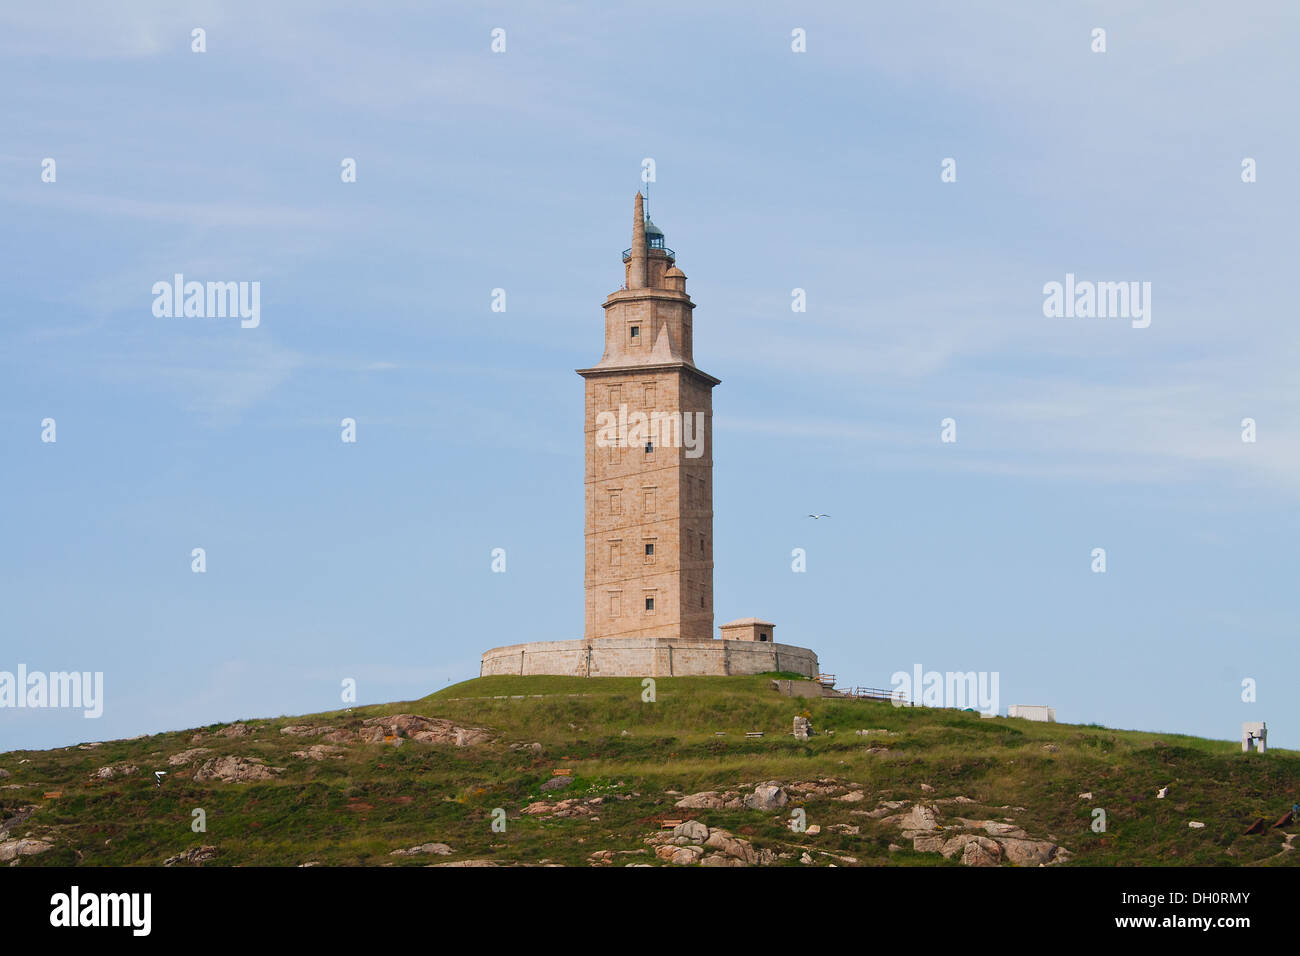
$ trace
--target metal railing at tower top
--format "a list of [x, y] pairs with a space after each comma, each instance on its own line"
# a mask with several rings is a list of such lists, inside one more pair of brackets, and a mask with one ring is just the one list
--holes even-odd
[[[650, 247], [647, 252], [653, 252], [658, 251], [666, 253], [667, 257], [671, 259], [675, 259], [675, 251], [666, 247]], [[622, 258], [624, 262], [630, 261], [632, 249], [628, 248], [623, 251]]]

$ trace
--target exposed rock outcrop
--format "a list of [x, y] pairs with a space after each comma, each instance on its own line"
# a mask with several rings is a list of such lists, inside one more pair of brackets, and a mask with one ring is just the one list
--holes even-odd
[[302, 759], [308, 759], [318, 761], [322, 761], [326, 759], [342, 759], [343, 747], [326, 744], [311, 745], [306, 751], [293, 751], [290, 755]]
[[235, 723], [219, 729], [213, 732], [213, 735], [228, 738], [236, 738], [250, 736], [254, 733], [254, 729], [246, 724], [242, 723]]
[[185, 750], [171, 756], [167, 761], [169, 766], [179, 766], [191, 763], [203, 755], [211, 752], [209, 748], [205, 748], [200, 747]]
[[678, 865], [689, 865], [697, 863], [703, 866], [744, 866], [769, 864], [777, 858], [772, 850], [759, 850], [746, 840], [733, 836], [730, 832], [720, 828], [711, 828], [698, 821], [684, 821], [671, 830], [651, 835], [644, 841], [653, 847], [657, 858]]
[[727, 791], [721, 794], [716, 791], [705, 791], [683, 797], [675, 803], [676, 808], [691, 809], [740, 809], [745, 805], [738, 791]]
[[138, 772], [138, 767], [134, 765], [123, 764], [114, 766], [113, 765], [102, 767], [92, 773], [92, 779], [105, 780], [110, 780], [116, 777], [121, 776], [133, 775]]
[[428, 854], [433, 854], [445, 856], [454, 852], [451, 847], [443, 843], [427, 843], [405, 849], [398, 849], [391, 852], [391, 856], [407, 857]]
[[0, 843], [0, 862], [9, 863], [24, 857], [31, 856], [46, 852], [54, 848], [54, 844], [37, 839], [23, 838]]
[[493, 740], [490, 732], [482, 728], [459, 726], [448, 720], [409, 714], [400, 714], [366, 719], [363, 723], [361, 739], [367, 742], [383, 742], [385, 735], [438, 744], [453, 744], [458, 747], [478, 745]]
[[303, 725], [290, 725], [280, 728], [281, 735], [298, 736], [318, 736], [335, 730], [335, 728], [328, 726], [318, 726], [302, 724]]
[[775, 780], [758, 785], [752, 793], [744, 798], [744, 805], [750, 809], [761, 810], [774, 810], [785, 806], [790, 801], [786, 792]]
[[163, 865], [167, 867], [183, 864], [200, 865], [213, 859], [218, 855], [218, 848], [214, 846], [201, 846], [166, 859]]
[[900, 802], [890, 802], [865, 815], [876, 817], [883, 823], [899, 827], [903, 836], [911, 839], [915, 852], [937, 852], [950, 859], [960, 854], [963, 864], [971, 866], [997, 866], [1004, 862], [1020, 866], [1040, 866], [1067, 861], [1070, 852], [1049, 840], [1031, 840], [1025, 830], [1009, 821], [955, 817], [946, 824], [936, 806], [917, 803], [907, 812], [878, 816], [881, 810], [890, 811], [899, 809]]
[[227, 755], [209, 759], [194, 774], [194, 781], [218, 780], [230, 783], [254, 782], [274, 779], [275, 775], [283, 772], [284, 768], [267, 766], [262, 759]]

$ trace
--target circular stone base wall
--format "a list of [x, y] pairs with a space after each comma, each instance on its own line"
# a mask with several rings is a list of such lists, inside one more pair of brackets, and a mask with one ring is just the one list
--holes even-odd
[[789, 671], [814, 679], [818, 673], [818, 658], [810, 649], [774, 643], [720, 640], [688, 640], [665, 638], [604, 638], [588, 640], [525, 643], [494, 648], [481, 655], [481, 676], [504, 675], [556, 675], [594, 677], [629, 676], [712, 676], [749, 675], [775, 671]]

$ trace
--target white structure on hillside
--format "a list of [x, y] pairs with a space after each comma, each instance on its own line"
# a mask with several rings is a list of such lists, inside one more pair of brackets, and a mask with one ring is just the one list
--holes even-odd
[[1044, 705], [1010, 705], [1008, 709], [1008, 716], [1044, 722], [1056, 722], [1054, 708]]
[[1266, 749], [1267, 730], [1265, 722], [1242, 722], [1242, 753], [1249, 752], [1254, 749], [1263, 754]]

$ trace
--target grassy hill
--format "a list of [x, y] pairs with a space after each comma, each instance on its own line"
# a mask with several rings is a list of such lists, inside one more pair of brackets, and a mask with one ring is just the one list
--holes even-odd
[[[1300, 854], [1281, 849], [1293, 827], [1246, 836], [1245, 828], [1261, 815], [1271, 823], [1300, 798], [1300, 753], [1241, 754], [1239, 744], [1181, 736], [996, 718], [952, 710], [894, 707], [885, 702], [785, 698], [772, 689], [770, 677], [660, 678], [655, 702], [643, 702], [640, 678], [490, 677], [455, 685], [418, 701], [227, 725], [54, 750], [0, 753], [0, 841], [40, 840], [50, 849], [17, 858], [20, 865], [156, 865], [204, 846], [207, 865], [412, 865], [465, 861], [590, 865], [593, 853], [608, 850], [607, 864], [665, 863], [644, 840], [661, 831], [660, 821], [694, 819], [774, 853], [771, 865], [961, 865], [961, 857], [915, 851], [884, 801], [905, 813], [918, 804], [934, 807], [944, 834], [972, 820], [1002, 821], [1069, 850], [1067, 865], [1296, 865]], [[486, 731], [489, 739], [463, 746], [389, 734], [365, 720], [412, 713]], [[748, 793], [765, 780], [781, 782], [791, 802], [778, 809], [674, 807], [682, 795], [708, 791]], [[224, 756], [244, 758], [237, 766], [265, 779], [231, 783], [215, 777]], [[817, 735], [805, 741], [791, 736], [792, 717], [807, 708]], [[443, 843], [453, 852], [392, 856], [392, 850]], [[793, 833], [787, 824], [796, 807], [820, 833]], [[570, 771], [568, 784], [543, 792], [559, 768]], [[1106, 810], [1107, 832], [1092, 832], [1095, 807]], [[206, 833], [190, 829], [196, 807], [206, 814]], [[505, 833], [491, 829], [496, 808], [505, 810]], [[162, 786], [155, 786], [153, 771], [167, 770]], [[379, 737], [379, 743], [355, 739], [358, 732]]]

